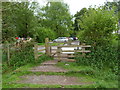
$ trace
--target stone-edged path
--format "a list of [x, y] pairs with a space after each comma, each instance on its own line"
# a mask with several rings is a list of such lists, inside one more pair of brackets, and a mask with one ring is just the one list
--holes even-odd
[[[74, 77], [57, 75], [28, 75], [24, 76], [21, 76], [22, 80], [17, 82], [19, 83], [23, 83], [34, 84], [49, 85], [84, 85], [93, 84], [93, 82], [87, 82], [83, 79], [85, 78], [79, 77]], [[32, 69], [28, 71], [35, 72], [57, 72], [55, 73], [60, 72], [67, 72], [69, 71], [62, 68], [56, 66], [55, 63], [56, 65], [58, 61], [56, 60], [49, 60], [51, 61], [47, 61], [43, 63], [39, 66], [31, 68]]]

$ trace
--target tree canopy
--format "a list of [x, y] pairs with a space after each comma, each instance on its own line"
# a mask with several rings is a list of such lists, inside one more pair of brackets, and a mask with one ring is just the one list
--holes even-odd
[[60, 36], [67, 36], [69, 35], [69, 31], [70, 31], [72, 24], [72, 20], [71, 22], [72, 16], [70, 14], [69, 10], [68, 5], [62, 2], [48, 2], [46, 6], [42, 8], [43, 16], [43, 20], [41, 24], [43, 25], [41, 26], [48, 27], [54, 31], [55, 31], [57, 37]]
[[102, 44], [110, 42], [112, 38], [112, 35], [113, 31], [118, 30], [117, 26], [118, 22], [118, 18], [117, 17], [114, 13], [114, 10], [105, 10], [100, 7], [100, 8], [95, 9], [91, 8], [89, 8], [89, 9], [85, 15], [81, 16], [81, 21], [80, 19], [79, 24], [82, 28], [82, 29], [79, 33], [78, 35], [80, 39], [82, 42], [86, 42], [90, 44], [93, 44], [95, 41], [98, 45], [102, 45]]
[[87, 11], [87, 9], [85, 8], [83, 8], [73, 16], [75, 17], [74, 24], [74, 29], [75, 31], [79, 31], [81, 27], [80, 26], [78, 22], [80, 19], [81, 21], [81, 16], [83, 16]]
[[2, 19], [3, 19], [2, 22], [3, 28], [2, 32], [3, 40], [7, 40], [10, 41], [13, 37], [18, 36], [23, 37], [32, 36], [30, 37], [34, 36], [32, 34], [34, 31], [34, 29], [36, 25], [36, 18], [34, 14], [34, 10], [33, 8], [35, 5], [35, 3], [24, 2], [18, 3], [20, 2], [3, 2], [2, 9], [2, 14], [3, 12]]
[[[109, 41], [112, 33], [112, 32], [118, 30], [116, 27], [117, 27], [118, 23], [118, 19], [120, 15], [119, 2], [109, 2], [104, 5], [97, 8], [83, 8], [78, 12], [74, 15], [75, 20], [73, 22], [73, 17], [70, 13], [69, 8], [69, 6], [63, 2], [49, 2], [44, 6], [42, 6], [36, 2], [3, 2], [2, 5], [2, 37], [3, 41], [7, 40], [8, 41], [12, 41], [16, 36], [23, 37], [27, 37], [29, 36], [33, 38], [37, 41], [39, 42], [43, 42], [44, 41], [43, 39], [47, 37], [48, 37], [53, 40], [54, 39], [61, 36], [65, 36], [67, 37], [72, 36], [76, 36], [76, 34], [78, 35], [80, 40], [82, 41], [86, 40], [90, 42], [101, 42], [105, 40], [109, 37]], [[114, 6], [115, 8], [112, 7]], [[118, 18], [117, 16], [118, 14]]]

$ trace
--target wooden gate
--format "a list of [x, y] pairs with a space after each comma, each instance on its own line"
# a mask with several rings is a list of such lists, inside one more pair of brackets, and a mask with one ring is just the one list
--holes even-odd
[[[55, 43], [59, 43], [57, 44], [59, 45], [51, 45], [51, 43], [47, 37], [45, 40], [45, 48], [40, 50], [37, 50], [37, 46], [35, 46], [35, 59], [39, 58], [38, 57], [38, 56], [42, 56], [37, 54], [38, 52], [36, 51], [41, 51], [45, 50], [45, 54], [49, 56], [54, 57], [55, 60], [62, 61], [69, 61], [74, 62], [75, 60], [74, 59], [76, 52], [81, 52], [82, 53], [81, 57], [85, 57], [86, 55], [86, 53], [92, 52], [89, 50], [84, 49], [92, 46], [88, 45], [84, 45], [86, 44], [84, 43], [80, 45], [72, 45], [72, 41], [65, 42], [63, 43], [62, 41], [62, 44], [59, 44], [60, 42], [52, 42], [52, 44]], [[71, 48], [74, 50], [65, 50], [65, 48]]]
[[[76, 53], [79, 52], [83, 53], [81, 55], [81, 57], [85, 57], [86, 55], [86, 53], [92, 52], [89, 50], [84, 49], [87, 48], [91, 47], [91, 45], [87, 45], [84, 43], [80, 45], [72, 45], [72, 41], [67, 41], [69, 42], [65, 42], [65, 43], [61, 45], [57, 45], [55, 49], [53, 46], [50, 46], [49, 45], [50, 49], [49, 55], [53, 57], [54, 57], [55, 60], [62, 61], [68, 61], [73, 62], [76, 60], [74, 58]], [[69, 50], [69, 48], [72, 48], [74, 50]], [[68, 48], [68, 50], [64, 50], [67, 49]]]

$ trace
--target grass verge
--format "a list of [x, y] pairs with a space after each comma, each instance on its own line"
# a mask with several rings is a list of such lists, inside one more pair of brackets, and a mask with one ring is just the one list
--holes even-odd
[[69, 70], [68, 75], [70, 76], [83, 77], [83, 76], [87, 78], [89, 78], [87, 79], [95, 82], [95, 84], [93, 85], [87, 87], [103, 88], [118, 88], [118, 80], [114, 74], [109, 70], [108, 69], [104, 70], [95, 69], [95, 68], [88, 66], [81, 66], [83, 65], [79, 66], [74, 62], [61, 62], [56, 65], [65, 69]]
[[[84, 87], [80, 85], [62, 85], [64, 86], [58, 85], [45, 85], [31, 84], [22, 84], [16, 83], [20, 80], [21, 80], [20, 76], [31, 75], [55, 75], [70, 76], [76, 76], [74, 74], [67, 72], [69, 73], [63, 73], [49, 72], [31, 72], [27, 70], [29, 70], [33, 67], [40, 65], [38, 64], [39, 65], [34, 64], [30, 64], [32, 63], [28, 64], [17, 69], [10, 73], [7, 73], [3, 74], [3, 88], [64, 88], [62, 87], [67, 88], [72, 88], [77, 87], [75, 88], [79, 87], [77, 88]], [[80, 76], [87, 79], [84, 79], [84, 83], [86, 81], [87, 82], [88, 81], [92, 81], [90, 79], [83, 76]]]
[[[31, 64], [31, 63], [21, 67], [17, 69], [10, 73], [7, 73], [3, 74], [3, 88], [117, 88], [117, 84], [118, 82], [114, 80], [103, 80], [100, 78], [95, 77], [96, 72], [93, 73], [95, 74], [87, 73], [85, 73], [90, 71], [88, 70], [92, 71], [90, 70], [94, 70], [89, 67], [85, 66], [76, 66], [76, 64], [74, 63], [67, 63], [68, 64], [70, 65], [65, 65], [66, 63], [62, 63], [61, 62], [57, 64], [57, 66], [70, 70], [69, 72], [65, 73], [48, 72], [33, 72], [27, 71], [33, 67], [40, 65], [38, 64]], [[79, 77], [83, 79], [85, 83], [86, 82], [95, 82], [94, 84], [88, 85], [49, 85], [33, 84], [21, 84], [16, 82], [20, 80], [21, 80], [20, 76], [24, 76], [25, 75], [55, 75], [70, 76]], [[79, 71], [83, 71], [81, 72]], [[84, 74], [83, 72], [84, 71]]]

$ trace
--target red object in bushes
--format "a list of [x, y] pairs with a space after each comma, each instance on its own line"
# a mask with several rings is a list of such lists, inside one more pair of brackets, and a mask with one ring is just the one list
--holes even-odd
[[17, 36], [16, 39], [19, 39]]

